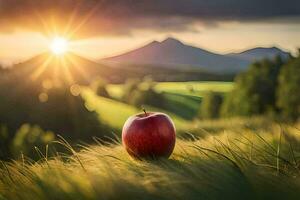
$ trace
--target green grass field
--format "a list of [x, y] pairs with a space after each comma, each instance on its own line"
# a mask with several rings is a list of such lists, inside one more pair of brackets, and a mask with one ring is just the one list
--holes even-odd
[[[204, 92], [211, 91], [225, 93], [231, 91], [233, 87], [233, 82], [220, 82], [206, 81], [203, 81], [199, 82], [161, 82], [156, 84], [155, 89], [160, 92], [173, 93], [173, 94], [188, 95], [193, 96], [202, 97]], [[123, 94], [123, 85], [113, 84], [111, 84], [107, 86], [109, 92], [111, 96], [117, 99], [119, 99]]]
[[85, 88], [87, 89], [84, 89], [82, 94], [86, 101], [86, 106], [88, 109], [92, 111], [96, 111], [99, 115], [100, 119], [102, 120], [109, 125], [114, 128], [121, 128], [128, 117], [136, 113], [140, 112], [137, 108], [121, 102], [107, 98], [101, 97], [102, 96], [97, 96], [91, 89]]
[[[202, 96], [206, 91], [213, 91], [225, 93], [231, 90], [233, 86], [233, 83], [227, 82], [164, 82], [162, 83], [157, 83], [155, 87], [156, 91], [162, 92], [168, 102], [165, 106], [165, 110], [151, 106], [145, 106], [146, 109], [150, 111], [158, 111], [167, 113], [173, 120], [179, 133], [189, 132], [195, 129], [195, 124], [193, 120], [198, 114]], [[141, 110], [135, 107], [122, 102], [120, 100], [123, 94], [123, 89], [124, 85], [111, 85], [106, 86], [110, 95], [113, 99], [106, 98], [95, 95], [90, 89], [86, 88], [84, 89], [82, 94], [86, 101], [86, 105], [89, 110], [96, 111], [99, 115], [100, 119], [118, 132], [121, 130], [124, 123], [128, 117], [137, 113], [141, 112]], [[191, 86], [193, 89], [191, 92]]]
[[[86, 101], [86, 106], [89, 110], [97, 112], [99, 115], [100, 120], [107, 124], [118, 131], [122, 129], [124, 122], [131, 116], [142, 111], [133, 106], [126, 104], [122, 102], [102, 97], [98, 96], [91, 90], [86, 88], [84, 89], [82, 94]], [[176, 126], [179, 131], [189, 130], [192, 123], [180, 117], [173, 113], [156, 108], [155, 107], [145, 106], [148, 111], [158, 111], [167, 113], [173, 120]]]
[[156, 90], [162, 92], [172, 93], [184, 95], [188, 95], [193, 96], [202, 97], [205, 92], [210, 91], [225, 93], [231, 91], [233, 87], [233, 83], [231, 82], [223, 82], [203, 81], [201, 82], [164, 82], [158, 83], [155, 87]]
[[[18, 200], [30, 199], [35, 200], [50, 199], [66, 200], [77, 199], [161, 199], [165, 200], [182, 199], [283, 199], [298, 199], [300, 195], [299, 167], [300, 159], [300, 135], [299, 124], [294, 126], [279, 125], [270, 122], [268, 127], [263, 121], [258, 120], [254, 121], [249, 120], [217, 121], [206, 122], [200, 126], [213, 127], [221, 124], [226, 125], [226, 131], [211, 132], [203, 139], [191, 141], [177, 139], [175, 150], [170, 159], [141, 161], [130, 158], [119, 141], [106, 145], [85, 146], [77, 152], [63, 140], [59, 142], [69, 151], [70, 155], [58, 154], [50, 159], [44, 149], [39, 152], [41, 160], [36, 163], [25, 158], [12, 162], [2, 162], [0, 169], [0, 200], [7, 200], [11, 199]], [[252, 123], [252, 127], [247, 126]]]
[[191, 120], [198, 115], [199, 110], [200, 106], [202, 100], [201, 97], [188, 95], [184, 94], [169, 93], [165, 92], [163, 94], [168, 103], [165, 104], [166, 109], [171, 112], [185, 119], [190, 120]]
[[[223, 93], [226, 93], [232, 90], [233, 86], [233, 82], [214, 82], [164, 82], [156, 83], [155, 88], [158, 92], [162, 92], [168, 102], [166, 105], [166, 110], [186, 120], [191, 120], [196, 117], [199, 111], [201, 100], [205, 92], [211, 91]], [[108, 91], [111, 96], [116, 100], [120, 100], [123, 94], [123, 89], [124, 85], [114, 85], [112, 84], [107, 86]]]

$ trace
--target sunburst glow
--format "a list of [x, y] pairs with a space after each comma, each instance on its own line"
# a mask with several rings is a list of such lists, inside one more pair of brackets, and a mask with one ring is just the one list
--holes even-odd
[[50, 45], [50, 50], [51, 50], [53, 54], [57, 55], [61, 55], [67, 52], [68, 50], [68, 42], [65, 38], [59, 37], [57, 37], [53, 39]]

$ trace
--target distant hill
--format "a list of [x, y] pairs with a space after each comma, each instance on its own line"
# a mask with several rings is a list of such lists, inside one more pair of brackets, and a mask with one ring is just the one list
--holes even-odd
[[66, 84], [89, 84], [95, 77], [100, 76], [105, 77], [109, 81], [113, 81], [114, 79], [118, 79], [117, 73], [118, 69], [113, 67], [104, 65], [104, 64], [95, 62], [70, 52], [61, 57], [59, 56], [55, 56], [49, 52], [45, 52], [25, 61], [20, 63], [13, 66], [11, 71], [12, 75], [18, 78], [24, 78], [38, 83], [46, 80], [50, 80], [61, 83]]
[[156, 81], [174, 81], [213, 80], [227, 81], [233, 79], [233, 75], [214, 74], [201, 69], [185, 68], [174, 68], [162, 67], [159, 65], [144, 65], [140, 64], [136, 65], [131, 64], [129, 65], [125, 64], [119, 65], [109, 65], [103, 62], [95, 62], [70, 52], [64, 55], [63, 57], [55, 56], [49, 52], [45, 52], [18, 64], [14, 65], [10, 71], [8, 76], [10, 80], [18, 80], [20, 83], [29, 82], [35, 85], [42, 85], [44, 81], [51, 80], [51, 82], [70, 85], [75, 83], [78, 84], [88, 84], [96, 78], [100, 77], [111, 83], [123, 83], [129, 78], [137, 78], [141, 79], [146, 76], [151, 76], [152, 79]]
[[226, 55], [229, 56], [241, 59], [246, 60], [253, 62], [253, 61], [260, 60], [264, 58], [269, 58], [271, 59], [278, 55], [282, 57], [282, 58], [286, 58], [289, 56], [289, 52], [284, 51], [276, 47], [267, 48], [260, 47], [256, 48], [255, 48], [240, 52], [241, 53], [231, 53]]
[[249, 64], [254, 60], [267, 56], [268, 57], [272, 57], [278, 54], [282, 54], [286, 55], [287, 53], [279, 49], [269, 48], [262, 48], [252, 49], [241, 53], [224, 55], [215, 53], [196, 47], [187, 45], [176, 39], [172, 38], [168, 38], [162, 42], [154, 41], [142, 47], [120, 55], [103, 59], [102, 61], [107, 61], [115, 63], [123, 63], [146, 64], [150, 64], [178, 68], [182, 68], [191, 67], [205, 70], [210, 72], [223, 74], [224, 73], [237, 73], [246, 69]]

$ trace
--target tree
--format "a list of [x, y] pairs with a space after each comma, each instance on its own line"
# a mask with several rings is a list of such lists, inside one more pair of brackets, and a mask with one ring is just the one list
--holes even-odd
[[212, 92], [208, 92], [203, 98], [200, 109], [200, 117], [203, 118], [214, 119], [219, 117], [220, 115], [220, 109], [223, 101], [223, 97], [220, 93]]
[[139, 86], [139, 84], [142, 82], [138, 79], [127, 79], [125, 84], [124, 87], [124, 91], [123, 95], [122, 100], [127, 103], [131, 101], [130, 100], [132, 96], [133, 93], [137, 90], [138, 90]]
[[98, 96], [107, 97], [105, 98], [110, 98], [110, 96], [107, 90], [106, 85], [107, 85], [106, 81], [100, 78], [97, 78], [91, 85], [92, 88]]
[[299, 118], [300, 114], [300, 49], [299, 51], [299, 55], [288, 63], [282, 67], [278, 80], [279, 80], [279, 84], [277, 92], [277, 104], [280, 109], [281, 109], [281, 113], [284, 118], [288, 120], [296, 120]]
[[149, 105], [161, 108], [164, 108], [165, 103], [165, 99], [162, 93], [160, 93], [156, 92], [153, 88], [149, 88], [147, 89], [143, 89], [135, 90], [132, 94], [132, 96], [129, 102], [131, 104], [139, 108], [144, 105]]
[[270, 60], [266, 59], [253, 63], [247, 71], [237, 76], [235, 80], [235, 87], [233, 91], [227, 96], [224, 104], [222, 108], [222, 113], [224, 116], [241, 115], [247, 116], [278, 112], [278, 108], [276, 106], [276, 90], [278, 83], [278, 77], [283, 61], [278, 55], [274, 60]]
[[67, 139], [75, 142], [82, 141], [86, 142], [91, 141], [94, 136], [104, 139], [104, 138], [112, 136], [110, 129], [102, 123], [97, 113], [93, 111], [88, 110], [85, 104], [85, 100], [80, 95], [76, 96], [73, 95], [68, 88], [53, 88], [47, 91], [48, 100], [44, 102], [41, 102], [35, 106], [35, 109], [28, 120], [33, 124], [39, 124], [42, 128], [53, 131], [58, 134], [60, 134]]
[[13, 138], [18, 128], [25, 123], [38, 125], [43, 129], [52, 131], [57, 134], [61, 135], [71, 142], [76, 142], [81, 141], [88, 142], [92, 140], [94, 136], [98, 137], [103, 139], [112, 135], [109, 127], [103, 124], [100, 118], [96, 112], [88, 110], [86, 103], [82, 96], [76, 92], [72, 90], [72, 86], [56, 86], [46, 90], [40, 88], [35, 84], [30, 84], [27, 82], [21, 83], [15, 86], [15, 82], [11, 81], [6, 84], [0, 84], [0, 122], [6, 124], [9, 131], [9, 139]]
[[126, 103], [133, 105], [140, 108], [141, 106], [146, 105], [156, 106], [157, 107], [164, 108], [165, 103], [165, 99], [163, 94], [156, 91], [155, 88], [155, 83], [149, 77], [145, 77], [142, 82], [138, 82], [131, 79], [128, 81], [125, 87], [125, 94], [124, 99]]

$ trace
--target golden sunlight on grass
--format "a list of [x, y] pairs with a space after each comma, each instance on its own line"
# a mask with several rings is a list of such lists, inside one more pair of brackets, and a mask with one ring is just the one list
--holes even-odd
[[51, 50], [53, 54], [58, 55], [62, 55], [68, 51], [68, 42], [65, 38], [59, 37], [55, 37], [51, 42], [50, 46], [50, 50]]

